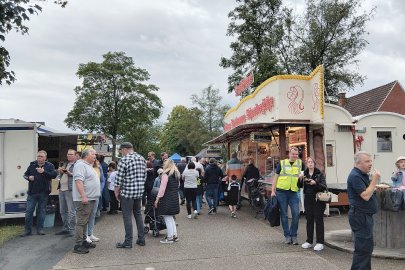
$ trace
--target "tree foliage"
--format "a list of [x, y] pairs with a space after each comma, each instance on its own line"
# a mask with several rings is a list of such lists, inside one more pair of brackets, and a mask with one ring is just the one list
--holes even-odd
[[[0, 0], [0, 41], [4, 42], [8, 33], [13, 30], [22, 34], [27, 34], [29, 29], [25, 24], [29, 19], [31, 15], [35, 15], [42, 11], [42, 9], [38, 2], [47, 0], [39, 0], [35, 1], [29, 0], [14, 0], [12, 1]], [[8, 69], [11, 59], [8, 50], [2, 45], [0, 45], [0, 86], [4, 82], [10, 85], [16, 79], [14, 71]], [[58, 0], [53, 2], [64, 7], [67, 5], [67, 1]]]
[[163, 128], [162, 124], [155, 123], [151, 125], [144, 124], [146, 125], [138, 125], [135, 130], [126, 130], [122, 137], [123, 141], [128, 141], [133, 142], [134, 147], [135, 151], [142, 155], [146, 157], [148, 152], [152, 151], [158, 154], [164, 151], [160, 148], [160, 139], [162, 135]]
[[[256, 70], [262, 70], [255, 73], [255, 86], [261, 83], [272, 75], [279, 74], [307, 74], [322, 63], [325, 69], [325, 93], [326, 99], [333, 100], [339, 92], [351, 90], [358, 84], [363, 84], [364, 76], [350, 69], [358, 64], [357, 56], [363, 51], [367, 43], [364, 37], [367, 33], [365, 29], [366, 23], [371, 19], [374, 9], [369, 12], [359, 12], [361, 5], [361, 0], [306, 0], [306, 11], [301, 15], [294, 15], [294, 10], [281, 6], [281, 1], [246, 0], [228, 15], [232, 20], [228, 28], [228, 35], [237, 35], [237, 41], [233, 42], [230, 47], [234, 52], [230, 59], [221, 59], [220, 65], [225, 68], [231, 67], [235, 71], [228, 79], [230, 92], [238, 81], [248, 70], [248, 66], [254, 66]], [[268, 49], [272, 53], [266, 53], [261, 44], [273, 44]], [[260, 59], [268, 62], [269, 66], [262, 65]], [[256, 20], [248, 14], [259, 14]], [[262, 13], [262, 10], [272, 10], [273, 12]], [[262, 55], [260, 58], [251, 52]], [[262, 30], [267, 28], [272, 29], [267, 31]]]
[[239, 82], [250, 70], [254, 70], [255, 81], [252, 86], [255, 87], [268, 78], [281, 72], [275, 53], [276, 48], [282, 37], [282, 27], [279, 22], [280, 11], [282, 0], [236, 0], [241, 4], [227, 15], [231, 20], [227, 30], [227, 35], [236, 37], [236, 41], [232, 42], [230, 47], [234, 54], [229, 58], [221, 57], [220, 66], [224, 68], [232, 68], [235, 72], [228, 77], [228, 91], [232, 92], [233, 89]]
[[223, 120], [225, 113], [231, 108], [225, 104], [225, 106], [221, 105], [222, 98], [219, 94], [219, 89], [214, 88], [211, 84], [207, 88], [203, 89], [200, 95], [192, 94], [191, 98], [193, 105], [196, 105], [198, 109], [202, 112], [200, 115], [200, 119], [203, 125], [208, 132], [210, 138], [214, 137], [220, 134], [223, 129]]
[[296, 41], [294, 59], [293, 63], [295, 72], [303, 74], [308, 74], [319, 65], [323, 63], [325, 70], [325, 95], [327, 99], [332, 100], [342, 91], [352, 90], [358, 84], [363, 84], [365, 77], [349, 68], [357, 65], [359, 61], [356, 57], [362, 52], [368, 43], [364, 37], [367, 33], [365, 29], [366, 24], [371, 18], [372, 13], [374, 9], [369, 13], [358, 13], [361, 6], [361, 0], [340, 1], [334, 0], [307, 0], [307, 7], [304, 16], [300, 18], [293, 27], [293, 36]]
[[144, 69], [135, 67], [133, 58], [126, 56], [124, 52], [109, 52], [103, 56], [104, 60], [100, 63], [92, 62], [85, 64], [80, 64], [77, 74], [78, 78], [83, 79], [82, 85], [75, 88], [76, 100], [72, 109], [68, 114], [65, 122], [69, 128], [100, 132], [108, 135], [113, 138], [113, 153], [115, 153], [117, 139], [121, 137], [129, 131], [135, 134], [144, 127], [153, 124], [155, 119], [159, 117], [162, 106], [161, 99], [154, 93], [159, 89], [154, 85], [144, 83], [149, 80], [149, 73]]
[[199, 116], [202, 112], [196, 108], [188, 108], [182, 105], [174, 106], [168, 117], [168, 119], [164, 126], [160, 142], [161, 144], [161, 148], [170, 153], [176, 152], [182, 156], [197, 154], [201, 149], [204, 142], [208, 141], [209, 137], [207, 131], [199, 118]]

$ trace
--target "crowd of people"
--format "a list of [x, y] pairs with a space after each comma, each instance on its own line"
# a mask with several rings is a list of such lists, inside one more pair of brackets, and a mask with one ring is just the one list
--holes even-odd
[[[157, 160], [154, 152], [149, 152], [147, 159], [135, 152], [132, 143], [124, 142], [119, 147], [122, 157], [118, 165], [114, 161], [107, 165], [102, 157], [96, 155], [96, 150], [86, 149], [79, 156], [75, 150], [69, 149], [67, 153], [67, 160], [56, 169], [52, 163], [46, 161], [47, 153], [42, 150], [37, 153], [37, 160], [31, 162], [23, 176], [28, 182], [28, 193], [24, 237], [32, 234], [33, 213], [36, 208], [37, 222], [36, 230], [38, 235], [44, 235], [43, 226], [51, 179], [59, 178], [59, 205], [63, 226], [56, 234], [74, 237], [75, 241], [73, 252], [81, 254], [88, 253], [90, 248], [95, 248], [99, 238], [94, 235], [95, 219], [100, 210], [112, 215], [122, 212], [125, 233], [123, 241], [116, 244], [116, 248], [132, 248], [133, 237], [132, 214], [135, 219], [137, 230], [136, 245], [145, 246], [144, 222], [141, 212], [147, 200], [151, 200], [154, 188], [157, 193], [152, 203], [164, 220], [168, 233], [160, 242], [165, 244], [179, 241], [175, 218], [180, 212], [180, 205], [186, 204], [187, 218], [196, 219], [201, 213], [204, 193], [208, 209], [207, 213], [211, 215], [216, 214], [220, 196], [226, 194], [231, 218], [236, 218], [237, 206], [240, 202], [241, 182], [261, 176], [252, 159], [243, 171], [235, 152], [226, 164], [221, 164], [214, 158], [197, 160], [193, 157], [188, 164], [184, 158], [176, 165], [165, 152], [161, 154], [161, 160]], [[305, 249], [312, 247], [316, 251], [324, 250], [324, 223], [323, 219], [326, 203], [317, 199], [316, 193], [327, 190], [325, 175], [317, 168], [315, 159], [307, 156], [306, 165], [298, 156], [299, 152], [296, 147], [290, 147], [288, 158], [280, 161], [276, 168], [270, 197], [276, 196], [280, 212], [280, 218], [286, 244], [298, 245], [297, 235], [299, 218], [299, 189], [303, 187], [307, 239], [301, 246]], [[377, 203], [374, 190], [381, 174], [376, 169], [371, 173], [372, 163], [371, 154], [364, 152], [357, 152], [354, 157], [354, 167], [348, 177], [347, 188], [350, 205], [348, 216], [350, 225], [354, 234], [355, 247], [354, 251], [352, 269], [369, 269], [373, 247], [373, 216], [377, 211]], [[392, 176], [393, 187], [405, 192], [405, 156], [400, 156], [396, 162], [397, 169]], [[291, 211], [291, 223], [288, 218], [288, 206]], [[316, 232], [316, 241], [314, 246], [314, 228]]]

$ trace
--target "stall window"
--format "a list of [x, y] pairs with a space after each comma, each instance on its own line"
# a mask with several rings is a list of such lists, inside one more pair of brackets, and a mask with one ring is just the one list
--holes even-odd
[[392, 138], [391, 131], [377, 131], [377, 151], [380, 152], [392, 152]]
[[330, 167], [334, 166], [333, 161], [333, 145], [331, 144], [327, 144], [326, 147], [327, 163], [327, 167]]

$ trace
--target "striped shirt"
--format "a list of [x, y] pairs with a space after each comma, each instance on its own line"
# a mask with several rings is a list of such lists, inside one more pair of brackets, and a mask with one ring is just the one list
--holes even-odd
[[118, 166], [118, 170], [117, 174], [115, 178], [115, 186], [120, 188], [120, 195], [127, 198], [137, 199], [141, 198], [144, 191], [144, 185], [146, 178], [146, 162], [144, 158], [140, 155], [136, 153], [132, 153], [122, 158]]

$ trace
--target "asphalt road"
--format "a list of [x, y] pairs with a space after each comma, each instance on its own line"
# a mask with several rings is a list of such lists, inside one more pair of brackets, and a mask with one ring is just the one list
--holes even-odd
[[[226, 206], [221, 206], [216, 215], [207, 215], [207, 209], [203, 208], [203, 214], [197, 219], [187, 219], [186, 208], [182, 205], [181, 214], [177, 216], [179, 242], [171, 244], [160, 244], [159, 240], [163, 237], [154, 238], [150, 232], [146, 239], [146, 246], [142, 247], [135, 245], [133, 249], [115, 249], [115, 243], [123, 240], [124, 235], [122, 218], [121, 214], [112, 216], [104, 215], [95, 226], [95, 234], [101, 239], [96, 248], [86, 255], [80, 255], [72, 253], [73, 239], [53, 234], [61, 228], [51, 228], [46, 230], [47, 235], [43, 236], [34, 235], [26, 238], [18, 237], [6, 243], [0, 250], [0, 269], [130, 269], [205, 269], [290, 269], [305, 269], [318, 270], [350, 269], [352, 254], [340, 251], [327, 247], [322, 251], [305, 250], [298, 246], [284, 245], [281, 227], [272, 228], [263, 218], [254, 218], [254, 213], [246, 206], [239, 212], [236, 219], [231, 218]], [[405, 261], [373, 258], [372, 263], [372, 269], [404, 269]], [[346, 215], [325, 218], [325, 230], [345, 229], [349, 228]], [[299, 234], [298, 238], [301, 245], [305, 240], [305, 216], [300, 218]]]

